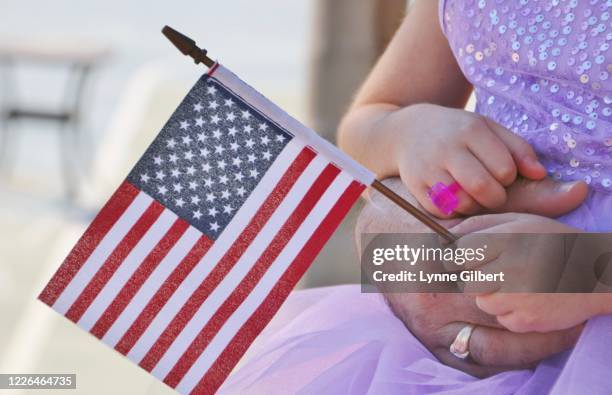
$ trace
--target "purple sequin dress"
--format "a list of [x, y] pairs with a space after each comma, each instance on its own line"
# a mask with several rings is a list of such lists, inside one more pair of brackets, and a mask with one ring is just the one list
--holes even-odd
[[[587, 202], [559, 220], [588, 231], [612, 231], [612, 50], [612, 0], [443, 0], [440, 4], [440, 22], [462, 71], [475, 88], [478, 112], [496, 121], [529, 141], [554, 178], [560, 180], [586, 180], [591, 189]], [[340, 286], [294, 292], [249, 351], [242, 365], [221, 388], [221, 393], [276, 394], [418, 394], [433, 393], [456, 394], [612, 394], [612, 315], [590, 319], [575, 348], [544, 360], [533, 370], [508, 371], [485, 379], [478, 379], [440, 363], [391, 313], [380, 295], [360, 294], [360, 286]]]
[[563, 217], [562, 221], [589, 231], [612, 231], [612, 50], [612, 1], [594, 0], [546, 0], [542, 1], [470, 0], [448, 0], [440, 2], [440, 23], [455, 56], [466, 78], [474, 85], [477, 102], [476, 111], [494, 120], [522, 137], [532, 145], [547, 168], [551, 177], [558, 180], [583, 180], [589, 184], [591, 192], [586, 202], [576, 211]]

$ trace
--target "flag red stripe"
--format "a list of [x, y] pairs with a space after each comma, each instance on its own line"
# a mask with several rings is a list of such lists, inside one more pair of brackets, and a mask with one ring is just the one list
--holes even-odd
[[363, 184], [353, 181], [349, 186], [312, 235], [291, 264], [262, 303], [236, 334], [228, 345], [194, 388], [191, 393], [200, 395], [209, 394], [214, 394], [246, 351], [250, 345], [276, 313], [293, 288], [308, 268], [316, 256], [350, 209], [365, 188]]
[[168, 300], [187, 276], [197, 264], [209, 249], [213, 242], [205, 236], [202, 235], [187, 254], [168, 277], [147, 304], [116, 345], [114, 349], [126, 355], [153, 320], [155, 316]]
[[41, 293], [38, 298], [49, 306], [52, 306], [110, 229], [126, 210], [138, 194], [139, 190], [125, 180], [104, 206], [84, 233]]
[[148, 371], [152, 370], [174, 340], [189, 321], [206, 298], [232, 268], [268, 220], [302, 173], [316, 155], [310, 148], [305, 147], [299, 154], [283, 175], [273, 190], [229, 249], [174, 317], [140, 362], [139, 365]]
[[329, 164], [322, 172], [313, 184], [262, 254], [251, 268], [244, 278], [201, 331], [165, 378], [164, 382], [174, 388], [180, 381], [210, 342], [218, 331], [249, 294], [277, 257], [289, 242], [296, 231], [331, 184], [340, 171], [336, 166]]
[[115, 321], [123, 311], [144, 283], [166, 255], [189, 227], [189, 223], [182, 219], [178, 218], [151, 252], [147, 256], [134, 272], [94, 325], [90, 332], [98, 338], [102, 338]]
[[219, 65], [219, 63], [215, 63], [209, 70], [207, 74], [210, 76], [212, 76], [217, 69]]
[[106, 260], [72, 305], [65, 315], [70, 320], [77, 322], [109, 280], [114, 273], [134, 247], [163, 212], [164, 208], [159, 202], [153, 200], [149, 206], [128, 232], [124, 238], [120, 241]]

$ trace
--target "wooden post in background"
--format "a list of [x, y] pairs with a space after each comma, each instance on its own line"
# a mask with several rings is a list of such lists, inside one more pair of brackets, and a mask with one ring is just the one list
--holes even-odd
[[309, 97], [310, 120], [312, 127], [331, 141], [335, 141], [335, 136], [338, 123], [358, 88], [400, 24], [406, 9], [406, 0], [317, 0], [313, 30], [314, 39], [312, 46], [311, 69], [311, 89]]
[[[338, 123], [348, 107], [356, 91], [384, 49], [404, 17], [407, 4], [407, 0], [317, 0], [312, 32], [313, 38], [311, 64], [311, 83], [309, 95], [309, 107], [310, 117], [307, 122], [324, 137], [335, 143]], [[303, 282], [303, 286], [317, 286], [360, 281], [359, 265], [353, 237], [354, 220], [361, 207], [358, 203], [319, 256], [316, 264], [311, 267]]]

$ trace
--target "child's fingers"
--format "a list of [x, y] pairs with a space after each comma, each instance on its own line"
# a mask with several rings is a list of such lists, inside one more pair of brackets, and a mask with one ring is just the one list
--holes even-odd
[[506, 197], [505, 189], [483, 166], [481, 162], [468, 152], [459, 152], [447, 158], [447, 169], [451, 175], [467, 193], [481, 205], [488, 208], [494, 208], [504, 204]]
[[458, 199], [458, 206], [449, 214], [443, 212], [440, 208], [435, 205], [429, 195], [429, 192], [432, 186], [439, 182], [443, 183], [448, 186], [456, 181], [452, 177], [445, 169], [428, 169], [428, 175], [426, 180], [418, 179], [409, 180], [407, 184], [411, 191], [415, 191], [414, 196], [426, 211], [439, 218], [450, 218], [457, 214], [461, 214], [468, 215], [476, 213], [482, 209], [480, 205], [470, 196], [465, 191], [460, 190], [455, 193]]
[[[482, 210], [482, 207], [466, 192], [461, 189], [454, 193], [458, 200], [458, 205], [453, 212], [465, 215], [471, 215], [477, 213]], [[444, 169], [438, 169], [429, 172], [425, 182], [427, 185], [427, 191], [438, 182], [441, 182], [448, 186], [456, 182], [451, 175]], [[425, 197], [430, 203], [431, 200], [426, 192]]]
[[513, 158], [508, 148], [500, 138], [489, 130], [478, 132], [477, 138], [467, 140], [467, 147], [484, 166], [494, 178], [504, 186], [508, 186], [512, 184], [516, 178], [517, 174], [517, 169]]
[[509, 150], [517, 166], [519, 172], [523, 177], [535, 180], [543, 179], [546, 175], [546, 169], [538, 160], [537, 156], [531, 145], [521, 138], [505, 128], [490, 119], [484, 118], [488, 125], [505, 144]]
[[450, 218], [452, 214], [448, 215], [444, 213], [436, 206], [432, 202], [428, 195], [429, 187], [423, 179], [415, 175], [423, 173], [416, 170], [408, 175], [402, 177], [402, 180], [421, 206], [429, 213], [439, 218]]
[[433, 215], [438, 218], [445, 219], [453, 217], [453, 213], [447, 214], [443, 212], [433, 203], [428, 194], [430, 188], [425, 182], [420, 182], [418, 188], [411, 188], [411, 191], [415, 191], [414, 195], [423, 208], [429, 213]]

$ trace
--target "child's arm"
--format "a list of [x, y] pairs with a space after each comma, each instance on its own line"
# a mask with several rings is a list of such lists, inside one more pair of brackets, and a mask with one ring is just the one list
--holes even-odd
[[528, 178], [537, 179], [545, 177], [545, 169], [539, 164], [531, 147], [525, 142], [502, 127], [477, 115], [462, 110], [471, 91], [471, 86], [462, 75], [438, 23], [437, 1], [423, 0], [414, 3], [408, 15], [396, 35], [361, 89], [351, 109], [344, 119], [339, 130], [338, 142], [343, 149], [382, 178], [399, 175], [410, 191], [427, 210], [439, 216], [445, 216], [429, 201], [427, 190], [437, 182], [451, 183], [456, 180], [463, 189], [459, 194], [460, 203], [457, 212], [467, 214], [477, 212], [480, 206], [495, 208], [505, 201], [505, 187], [512, 183], [518, 173]]

